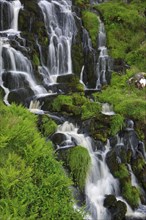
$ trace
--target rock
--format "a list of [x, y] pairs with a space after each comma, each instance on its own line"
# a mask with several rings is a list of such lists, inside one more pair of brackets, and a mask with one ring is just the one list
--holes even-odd
[[22, 88], [27, 87], [25, 88], [29, 87], [29, 82], [27, 81], [25, 76], [21, 74], [17, 73], [13, 73], [9, 71], [10, 72], [4, 72], [2, 76], [3, 84], [4, 86], [10, 90]]
[[104, 143], [100, 141], [96, 141], [92, 139], [92, 147], [94, 152], [98, 152], [100, 150], [101, 151], [105, 151], [105, 144]]
[[113, 195], [106, 195], [106, 198], [104, 200], [104, 206], [109, 209], [109, 208], [114, 207], [115, 207], [115, 205], [117, 201], [115, 196]]
[[145, 87], [146, 85], [146, 73], [145, 72], [141, 72], [136, 74], [128, 80], [128, 83], [131, 84], [135, 84], [136, 87], [140, 89]]
[[125, 203], [119, 200], [120, 201], [117, 201], [114, 195], [107, 195], [104, 201], [104, 206], [108, 209], [111, 214], [111, 220], [121, 220], [125, 219], [126, 211], [127, 213], [127, 207]]
[[25, 100], [29, 97], [34, 95], [32, 90], [28, 88], [27, 89], [23, 88], [18, 88], [20, 89], [16, 89], [11, 91], [10, 92], [8, 96], [8, 100], [10, 104], [14, 102], [14, 103], [18, 104], [22, 104], [25, 105]]
[[58, 146], [57, 145], [61, 146], [59, 145], [63, 145], [62, 144], [66, 139], [66, 138], [65, 134], [60, 133], [56, 133], [52, 135], [54, 136], [51, 137], [51, 141], [55, 144], [54, 145]]

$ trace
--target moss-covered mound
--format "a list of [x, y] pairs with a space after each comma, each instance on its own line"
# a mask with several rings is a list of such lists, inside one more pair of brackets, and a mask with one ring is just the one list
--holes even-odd
[[64, 162], [65, 167], [69, 170], [70, 174], [70, 175], [72, 178], [75, 186], [77, 186], [81, 192], [84, 192], [85, 184], [85, 183], [87, 176], [91, 163], [91, 159], [89, 153], [87, 149], [81, 146], [76, 146], [74, 147], [69, 149], [64, 152], [59, 152], [60, 156], [59, 156]]

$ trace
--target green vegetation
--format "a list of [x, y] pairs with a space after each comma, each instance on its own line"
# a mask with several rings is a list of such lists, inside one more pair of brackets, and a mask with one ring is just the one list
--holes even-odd
[[135, 186], [131, 186], [131, 183], [129, 182], [125, 182], [125, 183], [122, 189], [122, 194], [123, 196], [131, 206], [133, 208], [134, 208], [138, 207], [140, 199], [140, 195], [139, 191]]
[[83, 105], [82, 105], [81, 109], [82, 115], [82, 120], [84, 120], [94, 117], [98, 116], [101, 110], [101, 105], [99, 103], [93, 102], [87, 102]]
[[120, 58], [125, 60], [129, 65], [133, 65], [137, 66], [140, 70], [143, 70], [146, 66], [145, 60], [146, 50], [145, 30], [144, 29], [146, 19], [144, 13], [146, 3], [136, 4], [136, 1], [132, 3], [128, 4], [122, 3], [118, 1], [111, 1], [98, 5], [94, 7], [101, 12], [103, 16], [107, 34], [107, 42], [110, 54], [113, 58], [119, 59]]
[[122, 131], [122, 129], [124, 125], [124, 117], [122, 115], [118, 114], [117, 114], [111, 117], [111, 135], [113, 135], [113, 136], [117, 134], [121, 129]]
[[128, 83], [128, 79], [135, 73], [135, 69], [133, 70], [127, 70], [127, 74], [123, 75], [121, 75], [114, 73], [112, 77], [111, 84], [111, 85], [104, 90], [100, 94], [96, 94], [95, 96], [98, 101], [105, 102], [107, 102], [113, 105], [114, 107], [115, 112], [121, 115], [121, 120], [119, 115], [119, 123], [122, 122], [122, 117], [128, 118], [132, 118], [132, 119], [141, 121], [143, 127], [146, 123], [145, 117], [146, 115], [146, 104], [145, 99], [146, 89], [141, 90], [137, 88], [133, 85]]
[[84, 7], [89, 6], [90, 0], [73, 0], [74, 5], [75, 5], [81, 8], [86, 8]]
[[30, 219], [32, 220], [37, 219], [75, 219], [82, 219], [82, 215], [73, 209], [73, 199], [69, 187], [71, 185], [71, 181], [66, 176], [60, 164], [54, 157], [51, 143], [46, 141], [41, 136], [37, 129], [37, 117], [22, 107], [13, 105], [9, 107], [4, 106], [0, 101], [0, 175], [0, 219], [25, 219], [23, 220]]
[[100, 113], [101, 109], [101, 108], [100, 104], [92, 102], [82, 94], [80, 93], [74, 93], [71, 95], [60, 95], [55, 98], [52, 103], [52, 109], [53, 111], [64, 112], [73, 115], [81, 117], [82, 120], [85, 120], [96, 116]]
[[39, 66], [40, 65], [40, 61], [39, 58], [35, 52], [33, 55], [33, 61], [34, 65]]
[[67, 162], [69, 169], [71, 173], [71, 175], [76, 186], [78, 186], [81, 191], [83, 191], [85, 186], [85, 183], [88, 171], [91, 163], [91, 159], [89, 154], [86, 148], [85, 148], [81, 146], [76, 146], [68, 151], [67, 158]]
[[97, 38], [99, 26], [99, 23], [98, 16], [94, 13], [90, 11], [86, 11], [88, 10], [82, 12], [82, 18], [84, 26], [88, 31], [92, 41], [93, 47], [96, 47], [97, 45]]
[[50, 117], [46, 115], [41, 115], [43, 116], [40, 116], [39, 124], [39, 128], [40, 132], [44, 135], [42, 136], [48, 137], [54, 133], [55, 133], [56, 129], [57, 129], [57, 125]]
[[140, 199], [140, 193], [138, 189], [134, 186], [131, 185], [130, 175], [126, 165], [123, 163], [119, 165], [118, 171], [117, 171], [114, 173], [115, 177], [119, 178], [121, 185], [122, 190], [122, 194], [123, 196], [130, 205], [133, 209], [134, 208], [138, 207]]
[[120, 179], [126, 178], [129, 177], [129, 170], [128, 172], [127, 168], [125, 164], [120, 164], [118, 169], [119, 170], [114, 173], [115, 177], [119, 178]]

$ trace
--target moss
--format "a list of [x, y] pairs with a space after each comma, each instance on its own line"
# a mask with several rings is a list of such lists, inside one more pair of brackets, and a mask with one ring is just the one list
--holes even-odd
[[[144, 15], [144, 8], [142, 3], [140, 4], [133, 3], [127, 4], [116, 1], [115, 0], [113, 4], [113, 0], [102, 4], [100, 4], [94, 7], [95, 8], [100, 11], [103, 16], [104, 21], [106, 29], [107, 37], [107, 44], [109, 49], [110, 55], [114, 58], [121, 58], [125, 60], [128, 64], [133, 65], [137, 65], [141, 70], [145, 68], [146, 68], [145, 60], [144, 56], [146, 51], [143, 45], [143, 43], [145, 40], [145, 35], [144, 26], [146, 19]], [[140, 47], [141, 49], [138, 48]]]
[[73, 106], [71, 105], [73, 105], [71, 96], [63, 95], [58, 95], [60, 96], [56, 96], [58, 97], [54, 99], [52, 104], [53, 110], [54, 111], [61, 111], [63, 105]]
[[129, 182], [125, 182], [125, 183], [122, 189], [122, 194], [123, 196], [130, 205], [132, 208], [137, 208], [139, 204], [140, 199], [140, 195], [139, 191], [135, 186], [131, 186], [131, 183]]
[[40, 61], [38, 55], [35, 53], [34, 52], [32, 61], [34, 65], [39, 66], [40, 65]]
[[99, 115], [99, 114], [101, 110], [101, 105], [99, 103], [91, 102], [85, 102], [87, 103], [83, 104], [81, 108], [82, 112], [82, 117], [81, 115], [82, 120], [85, 120], [96, 116]]
[[85, 186], [85, 183], [88, 171], [91, 163], [91, 159], [89, 154], [86, 148], [85, 148], [81, 146], [76, 146], [76, 147], [69, 150], [67, 157], [68, 164], [71, 174], [72, 177], [75, 184], [76, 185], [78, 186], [81, 191], [83, 191]]
[[99, 21], [97, 16], [94, 12], [88, 11], [86, 11], [86, 10], [82, 12], [82, 17], [83, 23], [85, 27], [88, 31], [92, 41], [93, 46], [96, 47], [97, 45], [97, 36], [99, 29]]
[[90, 0], [73, 0], [73, 4], [76, 6], [81, 7], [79, 8], [84, 8], [90, 4]]
[[115, 178], [116, 177], [120, 179], [121, 179], [129, 177], [129, 172], [125, 164], [120, 164], [118, 168], [118, 172], [117, 170], [114, 174]]
[[39, 128], [40, 132], [44, 135], [42, 136], [48, 137], [54, 133], [55, 133], [55, 132], [57, 128], [57, 124], [50, 118], [48, 117], [50, 116], [45, 115], [41, 115], [43, 116], [40, 116], [39, 124]]
[[132, 161], [132, 168], [133, 172], [137, 175], [135, 176], [139, 176], [139, 175], [143, 169], [146, 163], [145, 162], [145, 161], [142, 156], [139, 155], [138, 157], [133, 160]]
[[134, 75], [134, 73], [138, 72], [137, 69], [133, 68], [134, 69], [127, 70], [126, 74], [122, 75], [115, 73], [114, 72], [112, 77], [111, 84], [111, 85], [103, 90], [102, 93], [96, 93], [92, 95], [95, 97], [95, 101], [106, 102], [110, 103], [114, 108], [114, 110], [117, 114], [117, 116], [112, 116], [111, 121], [111, 134], [115, 134], [121, 127], [123, 124], [123, 118], [130, 118], [134, 120], [136, 124], [136, 128], [139, 132], [139, 134], [144, 134], [145, 127], [146, 125], [145, 115], [146, 107], [145, 96], [146, 88], [145, 88], [141, 90], [137, 89], [134, 85], [130, 85], [128, 82], [129, 78]]
[[118, 114], [117, 114], [113, 116], [112, 115], [111, 122], [111, 130], [110, 128], [111, 132], [112, 137], [113, 136], [117, 134], [122, 128], [124, 124], [124, 117], [122, 115]]

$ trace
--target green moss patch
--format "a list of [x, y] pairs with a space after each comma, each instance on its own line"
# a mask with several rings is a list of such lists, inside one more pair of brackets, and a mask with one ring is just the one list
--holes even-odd
[[88, 171], [91, 163], [91, 159], [89, 154], [86, 148], [85, 148], [81, 146], [76, 146], [76, 147], [69, 150], [67, 157], [67, 161], [71, 175], [76, 186], [77, 185], [82, 192], [85, 186], [85, 183]]
[[88, 31], [92, 41], [93, 46], [96, 47], [97, 45], [97, 38], [99, 27], [99, 22], [98, 18], [96, 14], [90, 11], [83, 11], [82, 14], [82, 18], [84, 26]]

